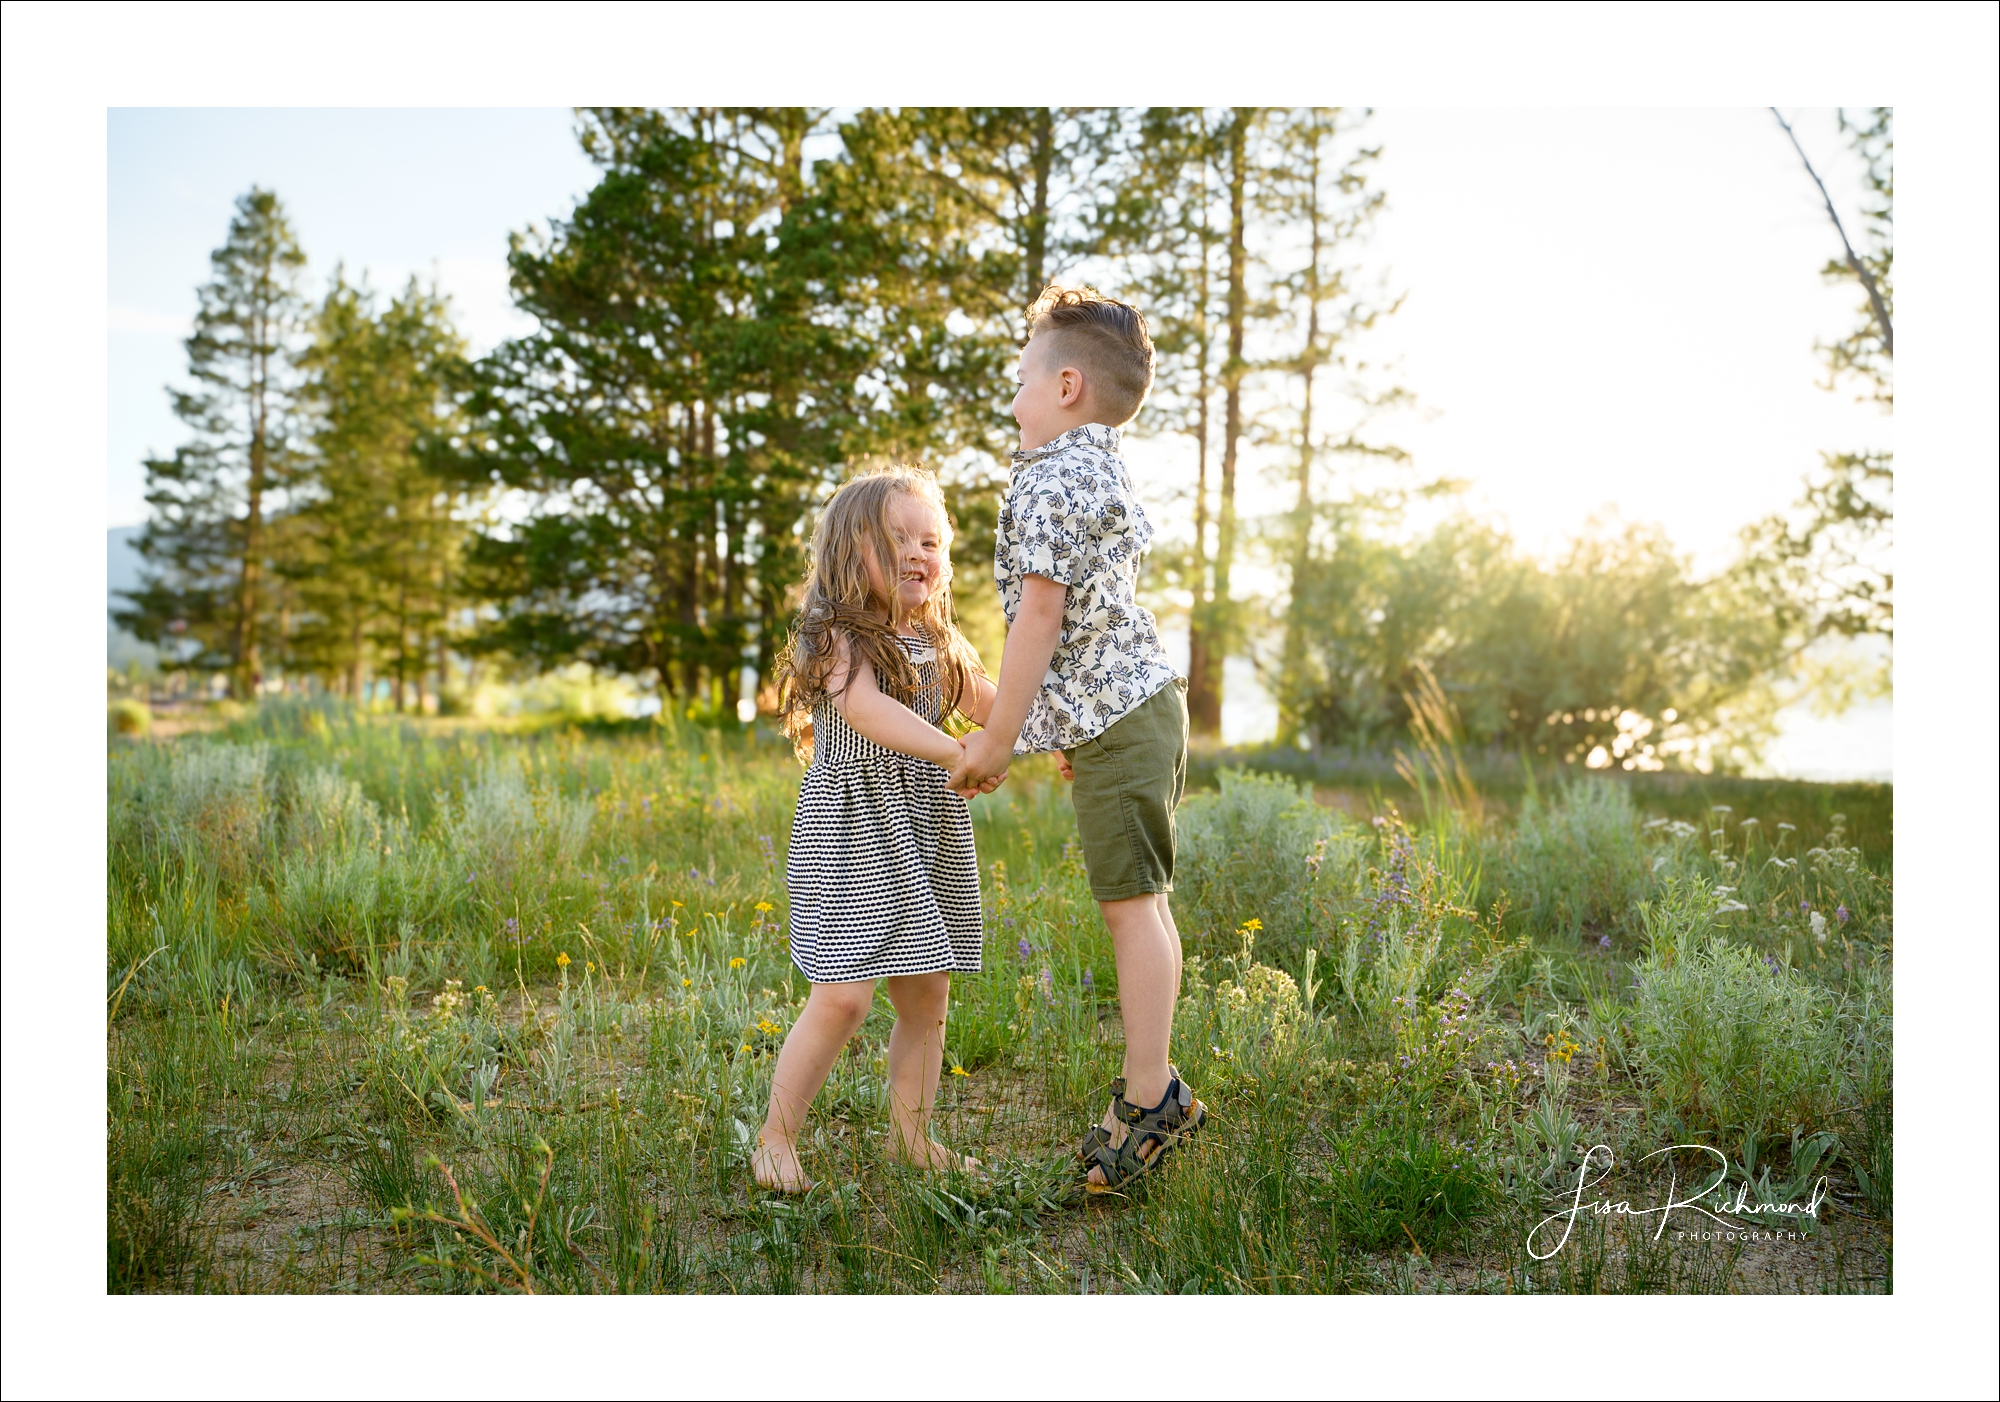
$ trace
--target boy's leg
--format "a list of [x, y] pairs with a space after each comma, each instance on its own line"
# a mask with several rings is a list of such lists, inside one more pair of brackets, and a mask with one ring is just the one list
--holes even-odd
[[813, 984], [806, 1005], [783, 1044], [774, 1071], [771, 1098], [758, 1149], [753, 1155], [753, 1174], [761, 1185], [792, 1190], [805, 1186], [805, 1176], [797, 1158], [796, 1138], [805, 1121], [810, 1104], [823, 1085], [837, 1056], [864, 1020], [873, 999], [874, 981]]
[[[1065, 753], [1089, 880], [1113, 939], [1126, 1041], [1126, 1097], [1129, 1104], [1150, 1107], [1162, 1102], [1171, 1082], [1169, 1042], [1182, 971], [1181, 945], [1169, 902], [1174, 862], [1173, 813], [1181, 797], [1185, 779], [1187, 720], [1182, 692], [1176, 687], [1162, 690], [1095, 738]], [[1115, 1147], [1127, 1134], [1107, 1107], [1102, 1123]]]
[[947, 972], [890, 977], [886, 989], [898, 1015], [890, 1037], [888, 1056], [892, 1124], [890, 1150], [895, 1158], [926, 1168], [965, 1166], [966, 1160], [930, 1140], [929, 1129], [936, 1091], [942, 1073], [950, 978]]
[[[1123, 1071], [1129, 1104], [1154, 1106], [1163, 1099], [1170, 1083], [1169, 1046], [1174, 1008], [1178, 997], [1181, 961], [1179, 938], [1166, 905], [1168, 898], [1163, 893], [1100, 903], [1100, 909], [1112, 935], [1126, 1045]], [[1105, 1125], [1112, 1126], [1108, 1110]]]

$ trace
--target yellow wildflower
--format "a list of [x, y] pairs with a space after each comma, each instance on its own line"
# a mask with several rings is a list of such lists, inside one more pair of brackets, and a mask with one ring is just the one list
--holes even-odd
[[1242, 928], [1253, 931], [1260, 931], [1262, 927], [1261, 919], [1253, 918], [1243, 922]]
[[560, 952], [558, 956], [557, 963], [559, 968], [566, 968], [571, 962], [570, 956], [565, 952]]
[[760, 913], [767, 913], [772, 911], [775, 907], [769, 902], [759, 901], [753, 908]]
[[746, 1043], [741, 1046], [740, 1050], [745, 1053], [750, 1052], [751, 1048], [749, 1044]]
[[747, 961], [741, 957], [735, 957], [730, 960], [729, 965], [730, 969], [736, 969], [745, 967]]
[[684, 977], [682, 981], [682, 987], [687, 988], [692, 986], [692, 980]]
[[672, 900], [670, 903], [673, 908], [684, 908], [684, 902], [677, 900]]
[[958, 1064], [954, 1064], [950, 1069], [951, 1074], [955, 1076], [969, 1078], [970, 1073]]
[[594, 973], [594, 962], [586, 960], [586, 969], [587, 973]]

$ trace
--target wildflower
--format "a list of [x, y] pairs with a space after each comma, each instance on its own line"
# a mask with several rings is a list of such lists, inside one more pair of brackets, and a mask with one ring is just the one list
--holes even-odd
[[557, 962], [559, 968], [566, 968], [571, 962], [570, 956], [565, 952], [559, 952]]
[[1260, 931], [1262, 927], [1261, 919], [1253, 918], [1243, 922], [1241, 928], [1252, 931]]
[[1713, 806], [1711, 811], [1715, 813], [1727, 814], [1733, 811], [1729, 805], [1718, 804]]
[[1838, 921], [1844, 925], [1851, 919], [1851, 913], [1843, 903], [1837, 906], [1835, 914]]
[[1828, 926], [1825, 916], [1818, 912], [1812, 912], [1810, 916], [1810, 924], [1816, 942], [1823, 943], [1827, 940]]
[[766, 1036], [776, 1036], [782, 1029], [767, 1018], [759, 1020], [756, 1026], [756, 1030]]
[[775, 908], [771, 903], [759, 901], [753, 908], [760, 913], [769, 913]]
[[1764, 958], [1764, 962], [1771, 973], [1775, 975], [1779, 972], [1779, 965], [1773, 956], [1767, 954]]
[[1085, 969], [1082, 974], [1081, 981], [1081, 988], [1087, 993], [1091, 991], [1093, 986], [1093, 980], [1091, 970]]
[[1598, 948], [1602, 950], [1610, 950], [1612, 943], [1611, 938], [1608, 933], [1600, 936], [1598, 942]]
[[1747, 817], [1740, 822], [1740, 827], [1756, 827], [1761, 826], [1760, 821], [1754, 817]]
[[1779, 831], [1793, 832], [1797, 831], [1796, 826], [1787, 822], [1780, 821], [1775, 825]]
[[688, 988], [692, 986], [692, 979], [684, 977], [681, 982], [683, 988]]
[[950, 1069], [950, 1073], [955, 1076], [969, 1078], [970, 1073], [964, 1069], [961, 1065], [954, 1063]]
[[1025, 962], [1031, 957], [1032, 949], [1029, 941], [1024, 937], [1017, 943], [1017, 953], [1019, 958]]
[[586, 960], [586, 973], [595, 973], [594, 962]]
[[1716, 908], [1718, 914], [1747, 912], [1748, 908], [1745, 904], [1733, 900], [1724, 902]]
[[733, 970], [745, 967], [747, 962], [743, 957], [733, 957], [729, 962], [729, 968]]
[[670, 903], [672, 907], [677, 909], [684, 908], [684, 902], [677, 900], [671, 900]]
[[1810, 913], [1812, 908], [1810, 901], [1802, 900], [1800, 903], [1800, 910], [1802, 914], [1806, 914]]
[[503, 930], [509, 937], [518, 937], [519, 931], [519, 920], [514, 917], [509, 917], [503, 921]]
[[749, 1044], [747, 1042], [741, 1046], [740, 1050], [745, 1053], [750, 1052], [751, 1048]]
[[1039, 980], [1044, 997], [1052, 997], [1053, 983], [1052, 971], [1045, 966], [1040, 972]]

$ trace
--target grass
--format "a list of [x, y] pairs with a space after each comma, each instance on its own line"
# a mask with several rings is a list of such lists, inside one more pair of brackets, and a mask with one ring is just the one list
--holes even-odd
[[[1883, 1290], [1891, 1279], [1891, 910], [1886, 857], [1804, 785], [1762, 811], [1695, 809], [1624, 781], [1555, 782], [1489, 806], [1488, 819], [1344, 815], [1279, 776], [1230, 771], [1185, 804], [1178, 912], [1190, 958], [1174, 1043], [1180, 1067], [1214, 1112], [1202, 1136], [1129, 1196], [1084, 1197], [1063, 1161], [1119, 1067], [1116, 968], [1084, 879], [1066, 794], [1047, 761], [1029, 761], [975, 811], [988, 921], [984, 973], [955, 981], [938, 1135], [986, 1161], [985, 1176], [915, 1175], [883, 1157], [886, 1000], [838, 1062], [803, 1142], [816, 1190], [790, 1202], [751, 1191], [745, 1165], [778, 1047], [807, 990], [787, 956], [782, 857], [799, 772], [787, 746], [760, 730], [707, 731], [684, 723], [496, 729], [267, 705], [206, 736], [112, 738], [107, 944], [108, 1286], [112, 1291], [687, 1292], [1518, 1291]], [[1569, 1200], [1593, 1144], [1617, 1157], [1603, 1193], [1655, 1202], [1695, 1165], [1646, 1154], [1686, 1142], [1713, 1146], [1747, 1203], [1788, 1201], [1824, 1175], [1833, 1197], [1790, 1236], [1652, 1239], [1653, 1221], [1580, 1217], [1562, 1250], [1540, 1259], [1528, 1234]]]

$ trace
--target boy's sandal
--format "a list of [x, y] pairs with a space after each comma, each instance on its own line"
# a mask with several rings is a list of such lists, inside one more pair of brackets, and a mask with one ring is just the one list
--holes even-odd
[[[1096, 1164], [1096, 1150], [1111, 1148], [1110, 1130], [1100, 1123], [1094, 1125], [1074, 1147], [1073, 1152], [1080, 1165], [1080, 1173], [1087, 1173], [1088, 1169]], [[1120, 1077], [1113, 1080], [1114, 1108], [1120, 1102], [1125, 1086], [1124, 1078]], [[1178, 1069], [1170, 1064], [1170, 1078], [1178, 1081]]]
[[[1123, 1077], [1114, 1081], [1114, 1114], [1127, 1125], [1126, 1139], [1113, 1150], [1107, 1143], [1093, 1150], [1093, 1165], [1102, 1171], [1104, 1183], [1085, 1182], [1086, 1192], [1099, 1193], [1116, 1191], [1159, 1165], [1178, 1144], [1198, 1131], [1205, 1122], [1206, 1109], [1175, 1072], [1162, 1102], [1148, 1111], [1125, 1102]], [[1150, 1154], [1144, 1152], [1149, 1143], [1154, 1148]]]
[[1095, 1161], [1095, 1151], [1100, 1148], [1108, 1148], [1110, 1144], [1110, 1133], [1101, 1123], [1093, 1126], [1088, 1132], [1073, 1148], [1074, 1155], [1086, 1171]]

